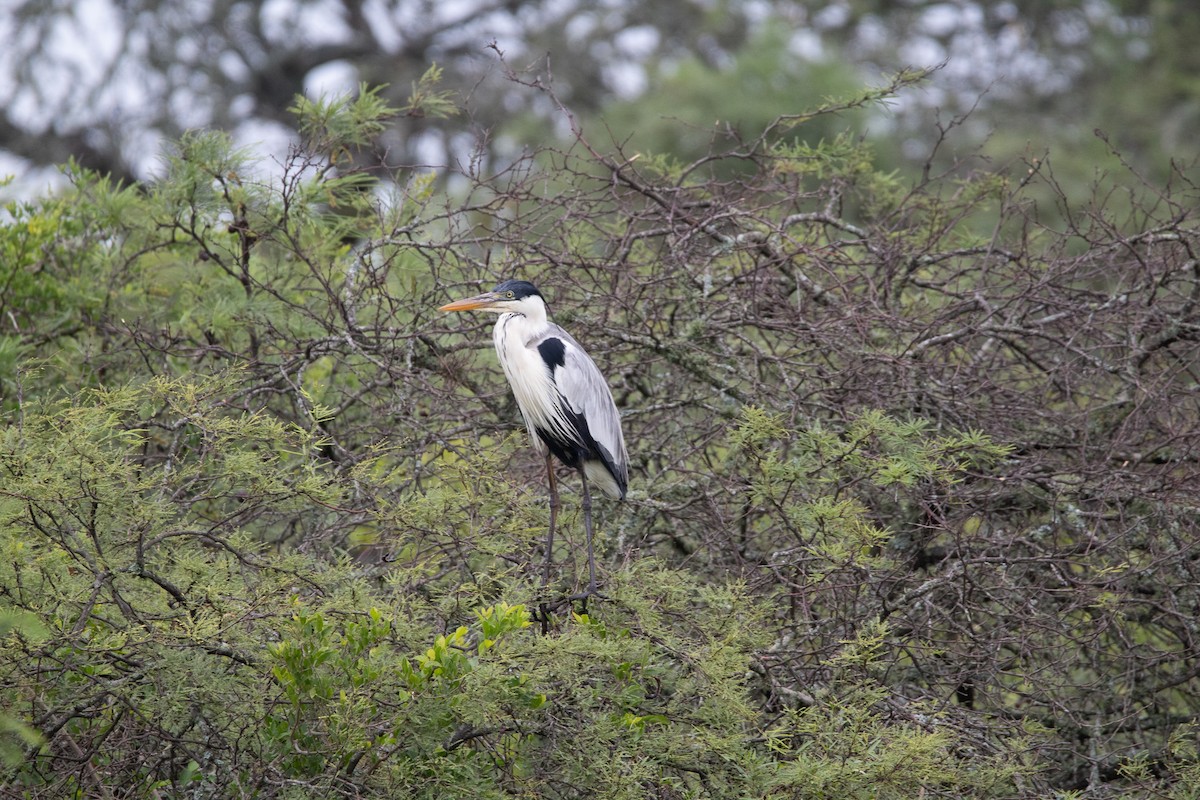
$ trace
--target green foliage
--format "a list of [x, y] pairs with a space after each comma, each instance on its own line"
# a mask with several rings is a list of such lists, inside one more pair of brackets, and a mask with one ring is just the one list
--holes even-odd
[[828, 662], [835, 671], [828, 695], [819, 704], [806, 708], [788, 709], [767, 733], [769, 747], [783, 762], [773, 785], [779, 796], [817, 798], [908, 798], [930, 792], [945, 792], [974, 797], [1005, 797], [1010, 789], [1015, 766], [981, 753], [973, 754], [972, 764], [960, 757], [961, 742], [940, 719], [936, 709], [898, 703], [869, 673], [882, 671], [887, 633], [885, 625], [867, 625]]
[[[312, 470], [313, 436], [260, 415], [228, 414], [222, 400], [241, 375], [233, 372], [198, 384], [163, 380], [26, 409], [21, 427], [7, 427], [3, 450], [8, 478], [0, 508], [10, 598], [22, 606], [25, 632], [45, 626], [49, 636], [6, 638], [0, 669], [22, 703], [69, 704], [95, 712], [69, 723], [72, 737], [106, 739], [101, 766], [112, 779], [149, 787], [155, 779], [139, 762], [137, 743], [142, 734], [183, 742], [198, 725], [231, 745], [247, 724], [259, 729], [249, 755], [283, 778], [329, 789], [344, 781], [415, 797], [492, 792], [487, 786], [525, 786], [558, 797], [546, 782], [560, 768], [597, 787], [597, 796], [626, 796], [625, 778], [608, 770], [602, 752], [620, 743], [637, 781], [686, 780], [677, 759], [710, 758], [691, 741], [697, 731], [740, 762], [757, 760], [741, 733], [752, 716], [737, 682], [756, 639], [725, 627], [728, 613], [749, 613], [740, 592], [696, 585], [665, 570], [644, 581], [656, 591], [647, 597], [636, 585], [618, 588], [616, 606], [602, 618], [579, 616], [555, 638], [534, 634], [526, 607], [500, 602], [474, 609], [474, 622], [434, 636], [427, 626], [439, 616], [438, 605], [373, 588], [344, 564], [323, 564], [297, 554], [267, 553], [249, 534], [271, 540], [277, 519], [335, 503], [334, 487]], [[252, 786], [264, 778], [184, 746], [166, 785]], [[190, 444], [165, 458], [139, 463], [157, 428], [172, 417]], [[667, 621], [688, 604], [721, 611], [702, 615], [690, 631]], [[29, 658], [56, 663], [55, 680], [29, 683]], [[29, 745], [36, 742], [31, 726], [11, 724]], [[585, 750], [559, 750], [549, 742], [570, 739]], [[644, 740], [653, 731], [663, 738], [648, 755]], [[31, 789], [39, 784], [32, 772], [15, 779]]]
[[[796, 134], [780, 141], [782, 147], [838, 138], [861, 123], [861, 115], [850, 110], [861, 102], [844, 103], [841, 99], [859, 92], [859, 85], [844, 65], [835, 61], [814, 62], [799, 57], [789, 49], [785, 27], [767, 27], [728, 67], [716, 68], [694, 57], [659, 65], [651, 79], [655, 89], [638, 99], [610, 104], [603, 112], [603, 125], [628, 154], [645, 153], [686, 163], [705, 157], [713, 148], [734, 147], [755, 137], [782, 116], [795, 115], [779, 132]], [[734, 165], [729, 162], [720, 164], [723, 170]]]
[[[9, 685], [33, 687], [20, 677], [29, 658], [60, 664], [55, 682], [37, 682], [38, 703], [51, 707], [68, 701], [95, 713], [70, 723], [73, 738], [103, 737], [108, 743], [98, 766], [127, 785], [251, 787], [264, 778], [183, 747], [165, 784], [138, 764], [135, 729], [181, 743], [198, 725], [232, 743], [246, 724], [259, 728], [248, 755], [283, 779], [331, 791], [343, 785], [420, 797], [454, 795], [501, 796], [506, 790], [563, 797], [557, 786], [588, 786], [595, 797], [637, 797], [658, 786], [689, 796], [727, 797], [813, 784], [810, 769], [777, 772], [752, 737], [757, 718], [744, 681], [752, 652], [769, 642], [764, 616], [738, 587], [699, 583], [682, 573], [646, 564], [621, 576], [603, 610], [562, 621], [552, 637], [535, 633], [526, 606], [501, 602], [474, 608], [472, 622], [434, 635], [440, 605], [373, 587], [340, 563], [327, 564], [255, 545], [291, 515], [326, 516], [312, 506], [337, 506], [337, 489], [314, 468], [315, 436], [261, 415], [228, 413], [223, 400], [243, 376], [235, 371], [197, 383], [164, 379], [26, 409], [21, 427], [8, 427], [3, 449], [8, 480], [0, 507], [11, 597], [52, 633], [44, 639], [8, 639], [1, 664]], [[738, 447], [779, 427], [760, 412], [751, 411], [735, 438]], [[853, 707], [864, 733], [883, 724], [867, 711], [877, 696], [839, 697], [842, 713]], [[164, 426], [184, 436], [168, 458], [140, 460]], [[30, 772], [17, 780], [30, 788], [38, 785]]]
[[299, 94], [289, 111], [297, 117], [299, 133], [305, 138], [307, 146], [319, 152], [330, 153], [334, 162], [369, 143], [384, 130], [387, 119], [399, 112], [387, 105], [380, 95], [385, 86], [371, 87], [361, 83], [357, 95], [312, 99]]
[[438, 88], [443, 80], [443, 70], [435, 63], [430, 65], [418, 80], [412, 83], [409, 98], [400, 111], [410, 116], [444, 118], [458, 113], [453, 101], [455, 96], [453, 92]]
[[400, 109], [390, 107], [382, 95], [386, 87], [360, 84], [356, 93], [330, 98], [323, 97], [314, 99], [299, 94], [288, 111], [296, 116], [298, 129], [307, 147], [319, 153], [328, 154], [333, 163], [350, 160], [353, 155], [376, 139], [386, 128], [388, 122], [399, 114], [418, 117], [444, 118], [454, 114], [453, 93], [437, 88], [442, 79], [442, 69], [433, 63], [419, 79], [413, 82], [410, 97]]
[[[0, 768], [14, 768], [19, 766], [24, 759], [24, 751], [38, 747], [43, 743], [43, 738], [36, 730], [0, 708]], [[43, 640], [49, 634], [36, 615], [26, 612], [0, 609], [0, 637], [5, 637], [12, 633], [33, 641]]]
[[[792, 533], [801, 537], [830, 565], [881, 554], [879, 548], [892, 540], [894, 533], [873, 524], [866, 503], [903, 504], [903, 489], [936, 485], [947, 489], [960, 481], [968, 470], [986, 469], [1004, 457], [1011, 449], [991, 442], [981, 433], [931, 437], [928, 423], [922, 420], [898, 421], [876, 410], [868, 411], [839, 431], [816, 425], [805, 431], [790, 431], [782, 425], [782, 416], [748, 406], [730, 438], [737, 454], [727, 462], [727, 469], [746, 483], [746, 490], [755, 510], [750, 527], [763, 530], [763, 549], [782, 545]], [[892, 511], [900, 518], [905, 513], [897, 507]], [[784, 521], [786, 533], [775, 528]]]
[[[18, 796], [622, 798], [1038, 797], [1092, 789], [1182, 797], [1196, 787], [1195, 556], [1193, 389], [1187, 357], [1196, 308], [1193, 232], [1171, 204], [1142, 232], [1096, 223], [1058, 239], [1023, 216], [1022, 181], [988, 175], [904, 185], [851, 136], [801, 137], [816, 116], [879, 102], [885, 89], [759, 123], [736, 184], [705, 180], [662, 159], [626, 163], [583, 148], [534, 156], [460, 197], [441, 194], [432, 178], [353, 167], [394, 111], [366, 87], [353, 98], [296, 102], [308, 137], [270, 178], [221, 132], [195, 132], [177, 143], [154, 187], [121, 188], [76, 167], [64, 196], [12, 207], [0, 233], [3, 251], [0, 464], [0, 782]], [[578, 606], [583, 538], [576, 484], [564, 473], [554, 562], [543, 580], [544, 464], [531, 454], [481, 321], [435, 314], [447, 295], [504, 274], [540, 281], [558, 320], [577, 332], [615, 387], [634, 459], [627, 503], [595, 499], [602, 596]], [[444, 103], [431, 70], [405, 114]]]

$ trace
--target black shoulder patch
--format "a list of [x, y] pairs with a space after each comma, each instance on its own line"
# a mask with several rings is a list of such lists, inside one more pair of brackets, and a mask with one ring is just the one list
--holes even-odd
[[561, 339], [554, 337], [550, 337], [541, 342], [537, 347], [544, 361], [552, 372], [557, 367], [563, 366], [565, 362], [565, 344]]

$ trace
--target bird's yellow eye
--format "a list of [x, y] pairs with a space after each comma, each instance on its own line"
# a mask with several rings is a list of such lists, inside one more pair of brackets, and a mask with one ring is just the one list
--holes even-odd
[[510, 299], [514, 298], [514, 292], [510, 290], [506, 292], [506, 297]]

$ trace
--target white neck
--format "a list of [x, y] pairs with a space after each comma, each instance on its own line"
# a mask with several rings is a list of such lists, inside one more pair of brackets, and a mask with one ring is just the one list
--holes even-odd
[[541, 297], [533, 295], [514, 303], [510, 303], [498, 322], [498, 326], [509, 317], [508, 326], [514, 330], [521, 330], [523, 340], [541, 333], [549, 325], [548, 317], [545, 305]]

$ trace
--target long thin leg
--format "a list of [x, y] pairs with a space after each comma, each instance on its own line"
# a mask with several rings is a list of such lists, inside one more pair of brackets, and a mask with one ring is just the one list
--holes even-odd
[[596, 593], [597, 589], [596, 571], [593, 544], [593, 526], [591, 500], [587, 479], [584, 470], [579, 469], [582, 485], [582, 505], [586, 535], [589, 575], [588, 587], [586, 592], [588, 596]]
[[544, 600], [544, 591], [549, 582], [553, 558], [553, 546], [559, 502], [551, 452], [546, 453], [546, 462], [550, 496], [549, 503], [550, 512], [541, 585], [543, 600], [539, 604], [539, 610], [541, 618], [542, 634], [548, 633], [549, 627], [549, 610]]
[[546, 453], [546, 463], [549, 487], [549, 510], [550, 508], [548, 531], [545, 547], [543, 573], [541, 585], [543, 589], [548, 585], [553, 561], [553, 546], [559, 502], [556, 481], [551, 452]]
[[588, 585], [585, 591], [571, 596], [569, 600], [580, 600], [582, 613], [587, 613], [587, 598], [598, 594], [598, 590], [593, 544], [593, 529], [591, 501], [586, 475], [581, 468], [579, 472], [582, 484], [581, 502], [584, 518], [587, 546], [589, 577]]

